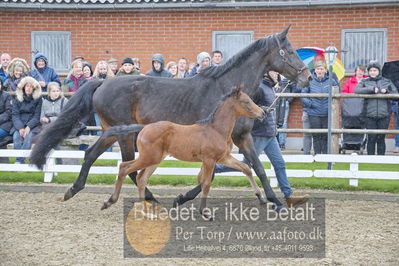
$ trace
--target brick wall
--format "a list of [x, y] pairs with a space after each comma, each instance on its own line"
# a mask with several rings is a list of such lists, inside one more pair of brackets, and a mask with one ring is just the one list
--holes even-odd
[[[388, 61], [399, 60], [399, 7], [375, 7], [324, 9], [261, 9], [218, 10], [160, 11], [120, 11], [100, 12], [76, 11], [72, 12], [54, 11], [8, 11], [0, 13], [1, 31], [0, 52], [8, 52], [14, 57], [22, 57], [31, 60], [31, 31], [54, 31], [59, 30], [71, 32], [72, 44], [72, 56], [81, 55], [94, 65], [97, 61], [115, 57], [120, 60], [127, 56], [141, 58], [143, 74], [150, 69], [152, 53], [163, 53], [167, 61], [176, 60], [183, 55], [194, 62], [198, 51], [212, 51], [212, 31], [235, 30], [250, 30], [255, 32], [255, 39], [281, 31], [288, 25], [293, 25], [288, 36], [294, 48], [306, 46], [326, 47], [333, 44], [339, 49], [341, 44], [341, 30], [352, 28], [388, 28]], [[293, 102], [289, 126], [292, 128], [301, 127], [301, 109], [298, 99]]]

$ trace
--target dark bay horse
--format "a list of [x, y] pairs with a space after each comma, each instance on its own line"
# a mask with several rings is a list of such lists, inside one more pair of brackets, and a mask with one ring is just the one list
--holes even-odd
[[[174, 79], [139, 76], [117, 77], [103, 81], [95, 80], [90, 81], [80, 88], [70, 99], [57, 120], [39, 134], [31, 155], [31, 162], [41, 168], [45, 164], [47, 154], [66, 137], [75, 125], [95, 108], [100, 118], [104, 131], [110, 126], [136, 124], [147, 124], [159, 121], [169, 121], [181, 124], [192, 124], [199, 120], [206, 118], [215, 108], [221, 96], [226, 94], [231, 88], [239, 84], [243, 84], [246, 93], [252, 98], [258, 89], [259, 83], [266, 71], [273, 70], [296, 82], [300, 87], [307, 86], [311, 77], [310, 72], [300, 59], [287, 38], [289, 27], [283, 32], [259, 39], [242, 50], [221, 66], [207, 68], [192, 78], [184, 79]], [[68, 200], [84, 188], [89, 170], [94, 161], [116, 141], [119, 142], [123, 161], [134, 160], [134, 134], [108, 137], [103, 136], [86, 151], [83, 165], [77, 179], [65, 194], [63, 199]], [[268, 181], [263, 167], [255, 151], [253, 141], [250, 133], [253, 125], [253, 119], [244, 117], [238, 119], [232, 134], [233, 143], [238, 146], [250, 163], [257, 175], [260, 179], [268, 200], [281, 205]], [[201, 185], [177, 199], [177, 203], [181, 204], [193, 198], [201, 192]], [[151, 192], [146, 188], [146, 198], [154, 200]], [[136, 184], [137, 172], [129, 175]]]
[[248, 178], [257, 197], [262, 201], [262, 194], [253, 178], [251, 169], [244, 163], [237, 160], [231, 155], [232, 145], [231, 135], [237, 118], [242, 116], [259, 119], [265, 119], [265, 113], [262, 108], [256, 105], [247, 94], [241, 92], [242, 87], [238, 87], [224, 97], [216, 109], [208, 118], [193, 125], [181, 125], [166, 121], [161, 121], [144, 126], [136, 124], [110, 127], [104, 133], [105, 137], [125, 135], [140, 131], [137, 140], [137, 145], [140, 156], [135, 160], [121, 163], [119, 173], [114, 192], [108, 201], [104, 202], [102, 209], [106, 209], [118, 200], [123, 182], [127, 174], [141, 170], [137, 177], [137, 185], [140, 199], [145, 200], [145, 191], [148, 179], [168, 154], [182, 161], [203, 162], [198, 180], [202, 190], [202, 196], [199, 210], [201, 214], [207, 216], [203, 211], [206, 206], [206, 201], [210, 188], [215, 164], [219, 163], [242, 171]]

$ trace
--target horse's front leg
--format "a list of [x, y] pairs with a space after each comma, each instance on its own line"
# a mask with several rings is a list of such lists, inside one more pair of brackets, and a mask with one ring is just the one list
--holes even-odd
[[252, 137], [250, 133], [248, 133], [236, 139], [233, 137], [234, 142], [244, 154], [245, 158], [249, 161], [253, 168], [255, 172], [261, 181], [266, 197], [269, 201], [274, 203], [276, 209], [280, 209], [282, 207], [282, 203], [279, 201], [270, 185], [270, 184], [267, 178], [266, 173], [260, 160], [256, 152]]
[[103, 153], [116, 141], [116, 137], [112, 137], [104, 138], [102, 135], [94, 144], [94, 145], [88, 148], [85, 152], [84, 162], [82, 166], [78, 177], [75, 181], [73, 185], [68, 189], [64, 195], [64, 201], [68, 200], [74, 196], [77, 193], [84, 188], [90, 168], [96, 159]]
[[[200, 193], [202, 191], [201, 184], [198, 185], [183, 195], [183, 194], [178, 195], [175, 199], [173, 203], [173, 207], [176, 207], [183, 204], [188, 201], [195, 199]], [[202, 167], [201, 170], [197, 177], [199, 183], [202, 176]], [[212, 176], [211, 180], [215, 179], [214, 178], [214, 172], [212, 172]]]

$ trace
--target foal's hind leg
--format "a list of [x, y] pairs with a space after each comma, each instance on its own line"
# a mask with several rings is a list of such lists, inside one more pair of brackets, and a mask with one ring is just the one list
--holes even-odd
[[139, 194], [140, 199], [144, 200], [145, 198], [145, 189], [148, 183], [148, 180], [149, 178], [157, 168], [159, 164], [158, 164], [147, 167], [144, 171], [144, 173], [140, 173], [137, 178], [137, 183]]
[[228, 167], [236, 169], [244, 173], [247, 177], [251, 185], [254, 190], [255, 195], [256, 195], [261, 203], [261, 204], [265, 204], [266, 200], [262, 197], [262, 194], [254, 179], [252, 175], [252, 172], [248, 165], [236, 159], [229, 154], [229, 155], [218, 162], [219, 163], [224, 165]]
[[74, 183], [67, 191], [64, 195], [64, 201], [65, 201], [73, 197], [77, 193], [84, 188], [90, 168], [96, 159], [112, 145], [116, 141], [116, 137], [112, 137], [104, 138], [102, 135], [93, 145], [86, 150], [83, 164], [80, 171], [78, 178], [76, 179]]

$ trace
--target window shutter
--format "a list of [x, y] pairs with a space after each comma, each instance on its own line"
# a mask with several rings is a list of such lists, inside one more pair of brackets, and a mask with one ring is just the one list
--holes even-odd
[[253, 38], [253, 31], [213, 31], [213, 50], [220, 50], [223, 54], [223, 62], [226, 62], [227, 60], [252, 42]]
[[347, 72], [353, 73], [356, 66], [360, 64], [366, 65], [372, 60], [378, 60], [381, 65], [383, 65], [387, 58], [387, 29], [343, 29], [342, 32], [342, 41], [341, 48], [346, 51], [342, 56], [342, 60]]
[[[57, 72], [68, 72], [71, 62], [71, 49], [70, 32], [58, 31], [34, 31], [31, 33], [32, 51], [34, 53], [39, 52], [45, 54], [49, 61], [49, 66], [53, 67]], [[32, 56], [32, 64], [33, 66], [34, 54]]]

